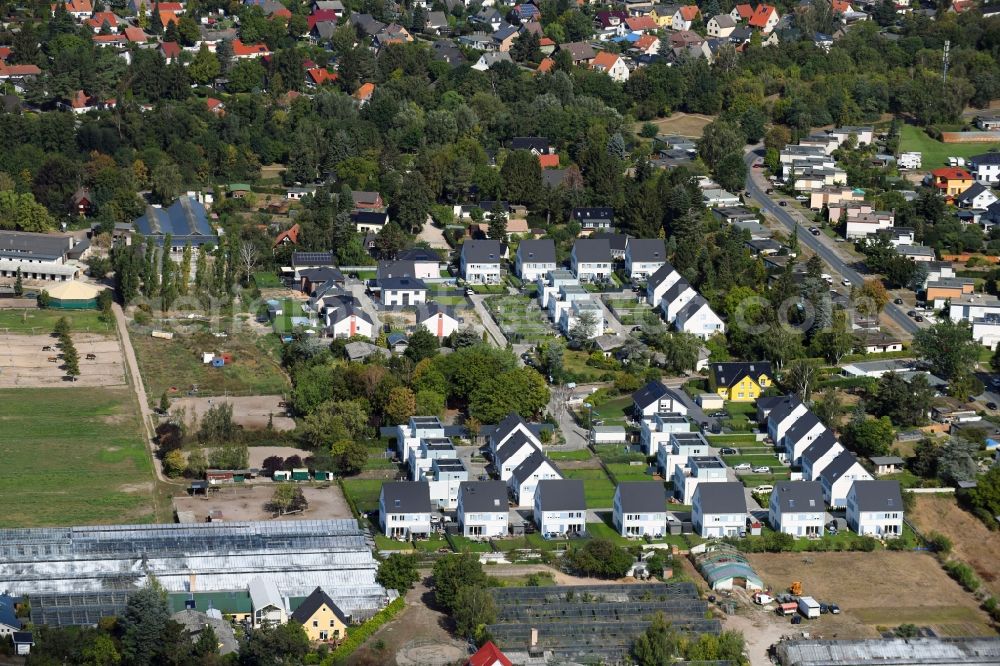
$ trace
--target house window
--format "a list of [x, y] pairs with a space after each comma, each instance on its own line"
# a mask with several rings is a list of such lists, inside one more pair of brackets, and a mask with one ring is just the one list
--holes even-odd
[[318, 628], [318, 621], [314, 619], [312, 623], [314, 628]]

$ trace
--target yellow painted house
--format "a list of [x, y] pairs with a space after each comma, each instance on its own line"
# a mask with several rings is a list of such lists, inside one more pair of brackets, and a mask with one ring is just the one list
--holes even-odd
[[752, 402], [762, 395], [765, 390], [773, 385], [773, 373], [769, 362], [726, 362], [710, 364], [711, 372], [710, 380], [714, 391], [725, 400], [737, 402]]
[[340, 641], [346, 638], [349, 619], [319, 586], [298, 606], [290, 618], [301, 624], [310, 640], [315, 642]]

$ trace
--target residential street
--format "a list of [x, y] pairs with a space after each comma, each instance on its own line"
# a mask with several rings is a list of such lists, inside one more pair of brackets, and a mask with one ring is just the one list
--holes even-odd
[[[784, 208], [778, 205], [775, 200], [765, 194], [766, 185], [760, 169], [752, 169], [753, 162], [758, 158], [763, 156], [763, 147], [759, 145], [752, 147], [745, 157], [749, 172], [746, 183], [746, 189], [748, 196], [756, 200], [766, 212], [781, 222], [790, 233], [799, 226], [798, 241], [815, 253], [835, 271], [859, 287], [867, 276], [859, 272], [850, 266], [831, 248], [819, 238], [809, 233], [807, 228], [797, 225], [796, 219]], [[883, 312], [908, 335], [912, 336], [920, 327], [907, 316], [902, 307], [889, 303]]]
[[484, 327], [488, 332], [494, 344], [500, 347], [506, 347], [508, 342], [506, 337], [497, 325], [485, 306], [484, 301], [488, 295], [477, 294], [467, 297], [473, 305]]

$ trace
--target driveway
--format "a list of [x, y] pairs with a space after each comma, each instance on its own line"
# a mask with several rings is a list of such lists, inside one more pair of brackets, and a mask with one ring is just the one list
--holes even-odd
[[508, 343], [507, 339], [485, 306], [484, 301], [488, 295], [476, 294], [468, 297], [479, 317], [485, 329], [493, 340], [494, 344], [500, 347], [505, 347]]
[[[756, 200], [766, 212], [782, 223], [791, 234], [798, 226], [799, 230], [798, 236], [799, 242], [807, 247], [816, 254], [835, 271], [855, 284], [860, 286], [868, 275], [861, 273], [850, 266], [825, 242], [814, 236], [806, 228], [799, 225], [794, 217], [783, 207], [779, 206], [775, 200], [765, 194], [766, 186], [762, 186], [764, 180], [760, 169], [753, 169], [753, 162], [763, 154], [762, 145], [752, 146], [745, 159], [748, 167], [748, 174], [746, 182], [746, 191], [748, 196]], [[920, 327], [906, 315], [905, 309], [891, 303], [886, 306], [884, 312], [905, 334], [912, 336]]]
[[369, 296], [366, 292], [364, 283], [356, 280], [348, 280], [345, 286], [348, 291], [359, 301], [364, 312], [372, 319], [373, 327], [376, 332], [381, 331], [382, 325], [378, 312]]

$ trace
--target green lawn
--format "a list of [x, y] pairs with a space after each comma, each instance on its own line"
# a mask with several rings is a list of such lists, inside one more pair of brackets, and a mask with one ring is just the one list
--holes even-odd
[[922, 169], [926, 171], [941, 167], [948, 166], [947, 158], [952, 156], [966, 158], [985, 153], [992, 149], [1000, 149], [1000, 142], [991, 144], [985, 143], [965, 143], [947, 144], [936, 140], [927, 135], [922, 129], [912, 125], [905, 125], [901, 126], [900, 143], [900, 152], [922, 152]]
[[[199, 387], [199, 395], [206, 396], [228, 394], [239, 395], [283, 395], [290, 389], [290, 384], [279, 363], [270, 353], [267, 347], [269, 336], [260, 338], [249, 332], [242, 332], [220, 339], [207, 332], [198, 332], [188, 335], [178, 334], [171, 340], [153, 338], [148, 333], [132, 332], [130, 337], [137, 356], [143, 381], [152, 404], [157, 404], [164, 390], [176, 396], [185, 394], [193, 384]], [[202, 363], [202, 352], [229, 353], [233, 354], [233, 362], [221, 368]]]
[[601, 469], [572, 469], [563, 471], [565, 478], [583, 480], [587, 508], [612, 508], [615, 486]]
[[343, 484], [345, 492], [360, 512], [377, 511], [379, 498], [383, 481], [380, 479], [363, 479], [349, 478], [343, 480]]
[[707, 435], [707, 439], [710, 444], [717, 447], [729, 444], [756, 444], [757, 440], [755, 435], [750, 433], [734, 433], [730, 434], [714, 435], [711, 434]]
[[467, 299], [463, 296], [434, 296], [433, 301], [439, 305], [450, 306], [458, 306], [467, 304]]
[[488, 542], [472, 540], [460, 535], [451, 535], [452, 542], [455, 546], [455, 550], [459, 552], [467, 552], [484, 553], [493, 552]]
[[487, 298], [484, 304], [506, 336], [518, 338], [517, 342], [522, 342], [535, 344], [553, 333], [546, 314], [541, 309], [536, 300], [523, 296], [504, 295]]
[[258, 289], [273, 288], [279, 288], [283, 286], [279, 277], [272, 272], [266, 271], [253, 273], [253, 279]]
[[571, 373], [577, 382], [589, 382], [600, 381], [606, 375], [613, 375], [612, 371], [604, 370], [587, 365], [589, 354], [583, 351], [567, 350], [563, 353], [563, 361], [564, 369], [567, 373]]
[[72, 331], [113, 334], [114, 329], [113, 324], [108, 324], [100, 320], [98, 311], [94, 310], [6, 309], [0, 311], [0, 332], [13, 333], [43, 334], [51, 332], [59, 319], [65, 316], [71, 323]]
[[743, 463], [749, 463], [754, 466], [766, 465], [772, 468], [772, 470], [778, 469], [782, 470], [787, 469], [773, 453], [764, 452], [758, 453], [747, 453], [741, 450], [739, 455], [735, 455], [723, 456], [723, 459], [729, 467]]
[[742, 482], [745, 487], [753, 488], [765, 484], [772, 485], [777, 481], [790, 480], [790, 473], [786, 467], [784, 472], [774, 472], [771, 474], [749, 474], [741, 475], [737, 478]]
[[643, 461], [647, 458], [644, 453], [626, 450], [622, 445], [604, 444], [596, 447], [597, 454], [606, 464], [619, 463], [626, 463], [634, 461]]
[[623, 396], [623, 397], [612, 399], [594, 408], [593, 413], [595, 419], [601, 419], [606, 421], [613, 421], [617, 424], [623, 424], [626, 418], [626, 414], [631, 411], [633, 404], [631, 396]]
[[614, 463], [606, 465], [619, 483], [627, 481], [653, 481], [654, 477], [646, 473], [648, 467], [645, 463], [633, 466], [627, 463]]
[[0, 462], [0, 494], [5, 504], [0, 520], [0, 527], [23, 527], [152, 522], [154, 518], [154, 490], [152, 469], [131, 391], [123, 389], [76, 388], [0, 390]]
[[589, 449], [578, 449], [580, 450], [564, 451], [551, 451], [547, 453], [548, 457], [554, 461], [584, 461], [592, 459], [593, 456]]
[[638, 301], [629, 299], [612, 301], [614, 312], [621, 323], [626, 326], [634, 326], [643, 324], [652, 321], [660, 321], [660, 318], [655, 309], [644, 301]]

